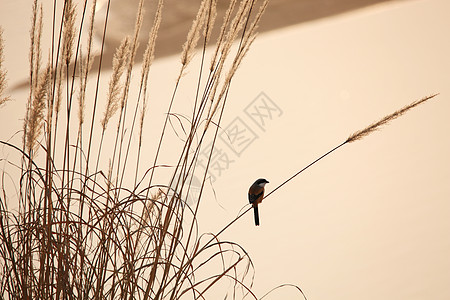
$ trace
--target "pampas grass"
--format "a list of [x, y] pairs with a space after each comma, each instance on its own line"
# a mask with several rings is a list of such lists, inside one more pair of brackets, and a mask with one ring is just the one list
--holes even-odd
[[[153, 60], [158, 31], [163, 15], [163, 0], [157, 2], [153, 19], [153, 25], [146, 44], [137, 96], [130, 96], [140, 29], [144, 18], [143, 1], [139, 3], [133, 36], [123, 40], [114, 57], [112, 73], [107, 91], [100, 91], [100, 77], [110, 0], [107, 4], [100, 55], [94, 58], [92, 50], [96, 1], [86, 1], [76, 4], [69, 0], [53, 12], [51, 48], [45, 49], [41, 42], [44, 35], [43, 16], [49, 10], [37, 0], [32, 3], [32, 27], [30, 33], [30, 90], [24, 124], [22, 148], [5, 141], [0, 143], [21, 155], [21, 163], [10, 162], [20, 173], [17, 193], [13, 195], [2, 179], [3, 192], [0, 202], [0, 293], [3, 298], [18, 299], [74, 298], [79, 299], [122, 298], [157, 299], [204, 298], [211, 293], [222, 298], [232, 295], [240, 299], [247, 295], [257, 298], [251, 290], [253, 269], [251, 259], [240, 245], [219, 239], [216, 235], [198, 232], [197, 216], [208, 170], [195, 170], [209, 130], [201, 125], [206, 122], [219, 125], [227, 97], [227, 91], [216, 97], [215, 90], [228, 91], [232, 78], [254, 38], [256, 26], [263, 9], [258, 10], [256, 1], [232, 1], [230, 8], [223, 20], [221, 36], [215, 45], [211, 45], [211, 33], [216, 22], [216, 0], [206, 0], [202, 2], [182, 50], [180, 68], [159, 137], [158, 149], [153, 160], [141, 157], [142, 140], [145, 133], [146, 112], [151, 94], [149, 76]], [[193, 111], [177, 161], [170, 165], [161, 165], [159, 156], [168, 131], [166, 126], [173, 115], [172, 106], [177, 100], [178, 87], [199, 49], [201, 57]], [[201, 192], [192, 206], [188, 205], [194, 173], [202, 178]], [[216, 54], [209, 69], [204, 67], [207, 46], [213, 46]], [[164, 168], [173, 173], [167, 182], [162, 182], [157, 173]], [[19, 197], [18, 208], [10, 209], [8, 199]], [[100, 98], [104, 93], [106, 106], [98, 118]], [[0, 65], [0, 87], [6, 86], [5, 73]], [[240, 39], [237, 52], [232, 54], [231, 47], [236, 39]], [[41, 68], [44, 54], [50, 53], [45, 69]], [[209, 126], [215, 141], [219, 126]], [[99, 61], [98, 70], [91, 69], [94, 59]], [[216, 109], [207, 115], [207, 103]], [[134, 174], [133, 180], [123, 180], [130, 173]], [[106, 135], [114, 135], [113, 141], [102, 138]], [[111, 131], [111, 123], [118, 126]], [[131, 153], [137, 161], [131, 162]]]
[[119, 107], [119, 98], [121, 90], [124, 87], [119, 83], [130, 55], [130, 42], [127, 36], [122, 42], [120, 46], [117, 50], [114, 56], [113, 61], [113, 70], [109, 84], [109, 88], [107, 98], [107, 103], [101, 123], [103, 130], [106, 130], [106, 127], [110, 119], [117, 111]]
[[0, 26], [0, 107], [8, 101], [11, 100], [9, 96], [5, 95], [5, 92], [7, 88], [7, 71], [3, 69], [5, 68], [3, 67], [4, 55], [3, 53], [4, 49], [3, 30]]
[[25, 147], [28, 153], [31, 153], [37, 143], [37, 139], [40, 137], [44, 119], [47, 99], [49, 92], [49, 87], [51, 76], [51, 66], [48, 66], [46, 70], [40, 77], [30, 106], [30, 111], [27, 118], [25, 119], [24, 130], [26, 138], [25, 141]]
[[391, 121], [401, 116], [410, 110], [419, 105], [433, 98], [439, 94], [435, 94], [415, 101], [408, 105], [407, 105], [400, 109], [384, 117], [378, 121], [371, 124], [365, 128], [357, 131], [350, 135], [346, 142], [346, 143], [350, 143], [361, 139], [378, 130], [383, 126], [387, 124]]

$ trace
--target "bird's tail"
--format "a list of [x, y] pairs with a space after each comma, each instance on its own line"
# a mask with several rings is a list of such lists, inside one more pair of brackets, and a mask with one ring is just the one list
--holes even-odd
[[258, 226], [260, 225], [259, 220], [259, 216], [258, 205], [254, 205], [253, 207], [254, 209], [254, 213], [255, 225]]

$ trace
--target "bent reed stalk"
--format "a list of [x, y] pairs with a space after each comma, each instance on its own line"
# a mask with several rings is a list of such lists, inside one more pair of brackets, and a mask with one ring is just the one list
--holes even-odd
[[267, 197], [283, 186], [311, 166], [346, 144], [348, 144], [360, 140], [365, 137], [376, 131], [381, 129], [382, 126], [387, 125], [391, 121], [401, 116], [410, 110], [419, 105], [433, 98], [439, 94], [432, 94], [434, 95], [427, 96], [421, 99], [417, 100], [386, 116], [380, 119], [380, 120], [369, 125], [365, 128], [357, 131], [351, 134], [346, 140], [315, 160], [299, 171], [292, 176], [276, 187], [263, 198]]
[[[343, 146], [350, 143], [360, 140], [374, 132], [381, 129], [382, 126], [387, 125], [391, 121], [401, 116], [413, 108], [435, 97], [440, 94], [434, 94], [415, 101], [392, 113], [369, 125], [365, 128], [352, 133], [344, 142], [336, 146], [301, 169], [296, 173], [284, 181], [264, 196], [263, 200], [267, 198], [288, 183], [307, 169]], [[202, 246], [206, 248], [217, 239], [224, 232], [250, 211], [254, 210], [253, 209], [252, 205], [247, 205], [247, 209], [238, 214], [238, 216], [232, 220], [217, 233], [212, 235], [212, 237]], [[306, 299], [306, 297], [302, 290], [297, 286], [293, 286], [301, 292], [302, 296]], [[282, 286], [291, 286], [288, 284], [284, 284], [271, 290], [271, 292]]]

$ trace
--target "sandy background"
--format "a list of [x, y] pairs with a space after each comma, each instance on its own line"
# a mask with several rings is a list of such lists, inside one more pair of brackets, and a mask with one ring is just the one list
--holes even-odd
[[[271, 182], [266, 186], [269, 191], [316, 158], [346, 139], [350, 133], [415, 100], [433, 93], [441, 93], [438, 97], [409, 113], [382, 130], [354, 144], [347, 145], [298, 177], [264, 201], [260, 209], [261, 226], [256, 228], [249, 213], [222, 236], [241, 244], [251, 256], [256, 270], [254, 291], [260, 296], [273, 287], [283, 283], [298, 284], [310, 299], [450, 299], [450, 122], [449, 81], [450, 59], [450, 3], [445, 0], [415, 0], [383, 3], [304, 23], [277, 26], [259, 36], [233, 82], [223, 126], [233, 125], [237, 117], [252, 130], [256, 139], [237, 155], [223, 139], [217, 144], [232, 161], [221, 173], [210, 173], [217, 178], [206, 194], [200, 217], [200, 230], [216, 232], [231, 220], [247, 202], [246, 194], [249, 186], [256, 178], [265, 177]], [[27, 1], [7, 2], [0, 3], [0, 21], [5, 30], [6, 50], [6, 65], [12, 86], [18, 86], [26, 80], [27, 69], [29, 5]], [[156, 124], [160, 124], [179, 66], [178, 55], [160, 55], [151, 72], [153, 92], [152, 124], [145, 147], [152, 154], [153, 136], [159, 132]], [[16, 89], [10, 92], [15, 101], [0, 109], [0, 139], [10, 138], [21, 127], [27, 91]], [[261, 127], [245, 113], [262, 98], [273, 105], [273, 114], [266, 117]], [[188, 89], [196, 77], [188, 73], [184, 85], [186, 91], [177, 104], [176, 111], [185, 112], [192, 108], [193, 93]], [[285, 289], [273, 294], [269, 299], [301, 299], [292, 289]], [[105, 70], [104, 83], [106, 87], [109, 71]]]

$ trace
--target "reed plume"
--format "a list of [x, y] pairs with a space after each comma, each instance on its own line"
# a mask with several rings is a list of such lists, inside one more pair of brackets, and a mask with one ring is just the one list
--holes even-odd
[[41, 64], [41, 39], [42, 33], [43, 15], [43, 11], [42, 4], [38, 5], [37, 0], [34, 0], [32, 7], [32, 18], [31, 22], [32, 26], [30, 32], [30, 45], [29, 60], [30, 82], [30, 98], [37, 86], [38, 82], [39, 72]]
[[26, 136], [26, 144], [25, 146], [29, 154], [36, 145], [36, 142], [41, 133], [41, 130], [43, 126], [44, 113], [46, 107], [47, 97], [49, 90], [49, 86], [51, 79], [51, 67], [52, 66], [48, 65], [45, 72], [40, 76], [39, 80], [34, 97], [32, 101], [31, 108], [29, 116], [26, 120], [24, 125]]
[[407, 105], [400, 109], [384, 117], [378, 121], [371, 124], [365, 128], [361, 130], [357, 131], [350, 135], [346, 141], [346, 143], [350, 143], [361, 139], [378, 130], [383, 126], [387, 124], [391, 121], [401, 116], [411, 109], [433, 98], [439, 94], [433, 94], [433, 95], [425, 97], [421, 99], [415, 101], [408, 105]]
[[119, 107], [119, 97], [122, 86], [123, 87], [120, 83], [120, 79], [124, 71], [125, 66], [129, 59], [130, 53], [130, 42], [129, 37], [126, 37], [121, 43], [114, 56], [113, 61], [113, 71], [110, 79], [108, 92], [107, 99], [107, 104], [105, 110], [104, 115], [101, 121], [102, 127], [104, 131], [110, 119], [117, 111]]
[[[220, 40], [224, 39], [223, 47], [221, 50], [221, 55], [218, 62], [218, 70], [221, 70], [216, 74], [220, 76], [226, 59], [231, 49], [234, 40], [242, 29], [243, 31], [238, 50], [229, 69], [226, 74], [222, 87], [216, 100], [214, 102], [214, 98], [219, 85], [220, 84], [219, 77], [216, 78], [211, 93], [209, 97], [211, 101], [207, 116], [207, 120], [205, 124], [205, 130], [206, 130], [222, 103], [223, 99], [227, 93], [231, 81], [245, 56], [248, 52], [252, 44], [256, 37], [257, 24], [258, 24], [268, 4], [268, 0], [265, 0], [261, 5], [250, 26], [247, 27], [250, 13], [253, 8], [253, 4], [250, 5], [250, 2], [242, 2], [235, 16], [230, 25], [230, 29], [224, 37], [219, 37]], [[213, 57], [212, 64], [216, 61], [219, 48], [217, 48]], [[226, 22], [230, 19], [226, 17]]]
[[3, 64], [4, 60], [4, 52], [3, 54], [4, 49], [3, 30], [0, 26], [0, 107], [8, 101], [10, 100], [10, 96], [4, 95], [7, 88], [7, 72], [4, 68]]
[[[130, 84], [131, 82], [132, 70], [134, 65], [137, 49], [139, 45], [139, 35], [142, 25], [144, 14], [144, 10], [143, 6], [144, 4], [144, 0], [140, 0], [138, 7], [138, 10], [135, 23], [133, 38], [130, 42], [129, 47], [128, 59], [126, 63], [127, 69], [126, 77], [124, 87], [122, 92], [120, 105], [121, 109], [121, 116], [127, 102]], [[122, 118], [120, 118], [118, 128], [121, 126]]]
[[347, 144], [360, 140], [365, 137], [378, 130], [384, 125], [386, 125], [391, 121], [401, 116], [413, 108], [433, 98], [439, 94], [433, 94], [433, 95], [425, 97], [421, 99], [417, 100], [390, 114], [382, 118], [378, 121], [371, 124], [365, 128], [357, 131], [352, 134], [343, 142], [316, 159], [305, 167], [290, 177], [271, 191], [271, 192], [266, 195], [265, 198], [267, 197], [283, 186], [304, 171], [319, 161], [338, 149]]
[[[202, 0], [201, 4], [195, 19], [194, 20], [188, 33], [186, 41], [183, 46], [181, 57], [181, 62], [184, 69], [188, 65], [192, 58], [195, 52], [195, 48], [197, 44], [200, 37], [200, 31], [202, 27], [203, 27], [207, 20], [208, 15], [208, 11], [211, 6], [211, 0]], [[181, 75], [184, 72], [180, 72]]]
[[62, 59], [68, 66], [72, 58], [73, 54], [73, 50], [76, 28], [75, 30], [76, 8], [72, 0], [66, 0], [64, 4], [64, 27], [63, 32], [62, 55]]
[[26, 147], [27, 141], [27, 125], [29, 121], [31, 112], [34, 95], [38, 82], [39, 71], [40, 61], [40, 47], [41, 31], [40, 33], [42, 27], [37, 24], [42, 24], [42, 14], [38, 15], [38, 7], [37, 0], [34, 0], [32, 6], [32, 16], [30, 34], [29, 62], [29, 78], [30, 88], [29, 95], [27, 103], [23, 129], [24, 131], [23, 138], [22, 142], [24, 147]]
[[144, 98], [148, 80], [148, 76], [150, 69], [150, 67], [154, 59], [154, 55], [157, 35], [158, 33], [162, 18], [163, 0], [159, 0], [158, 5], [156, 10], [154, 22], [151, 29], [149, 33], [148, 40], [145, 51], [144, 51], [142, 67], [141, 76], [141, 85], [144, 89]]
[[37, 27], [35, 33], [36, 37], [35, 35], [34, 44], [32, 45], [34, 48], [34, 70], [35, 78], [38, 79], [34, 81], [34, 89], [38, 88], [37, 87], [40, 74], [40, 72], [42, 61], [42, 56], [41, 45], [43, 25], [43, 9], [42, 4], [40, 4], [38, 13], [37, 18]]
[[94, 56], [92, 52], [93, 37], [94, 29], [94, 23], [96, 10], [97, 0], [94, 0], [91, 5], [90, 18], [88, 33], [87, 52], [86, 56], [84, 60], [82, 59], [81, 50], [80, 51], [80, 58], [82, 61], [80, 65], [80, 83], [78, 100], [79, 106], [78, 112], [79, 122], [80, 128], [84, 121], [85, 105], [86, 91], [86, 87], [88, 79], [88, 76], [91, 70], [93, 63]]
[[149, 33], [147, 44], [144, 53], [142, 67], [141, 71], [140, 92], [142, 89], [142, 102], [139, 121], [139, 140], [137, 157], [136, 162], [135, 179], [135, 183], [136, 183], [139, 170], [139, 163], [141, 151], [145, 116], [146, 114], [148, 97], [147, 94], [148, 84], [148, 80], [150, 69], [154, 59], [154, 55], [156, 43], [156, 40], [161, 22], [162, 18], [163, 0], [159, 0], [157, 6], [153, 24], [151, 29]]

